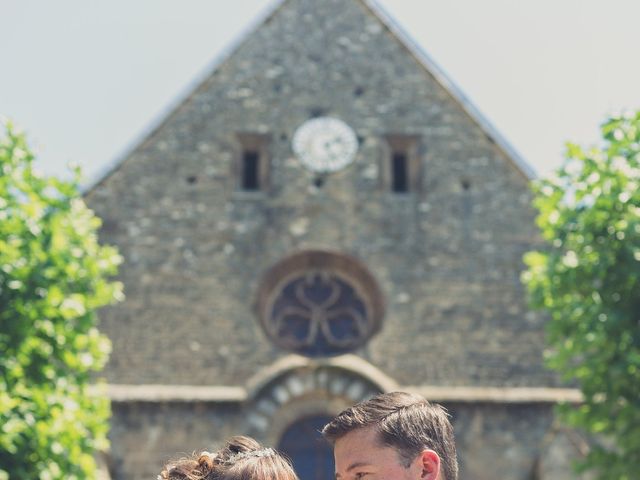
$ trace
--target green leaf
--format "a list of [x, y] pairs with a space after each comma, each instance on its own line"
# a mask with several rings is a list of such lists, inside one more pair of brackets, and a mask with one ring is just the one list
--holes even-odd
[[97, 230], [99, 221], [82, 201], [77, 180], [67, 181], [35, 175], [32, 168], [34, 157], [23, 135], [7, 124], [0, 133], [0, 306], [0, 351], [0, 480], [71, 479], [86, 479], [95, 477], [94, 452], [108, 447], [107, 433], [110, 408], [104, 393], [97, 396], [88, 394], [89, 372], [103, 368], [110, 350], [109, 340], [97, 331], [97, 309], [122, 298], [122, 284], [110, 280], [121, 260], [115, 248], [98, 244]]
[[563, 405], [557, 411], [567, 424], [594, 435], [595, 446], [580, 467], [582, 471], [591, 470], [600, 479], [636, 479], [640, 468], [640, 333], [638, 321], [640, 309], [640, 173], [640, 111], [634, 114], [609, 118], [602, 126], [603, 144], [601, 148], [584, 149], [574, 144], [567, 144], [567, 161], [551, 178], [537, 181], [534, 185], [534, 205], [539, 211], [537, 222], [548, 245], [544, 250], [527, 253], [524, 258], [527, 269], [522, 275], [532, 307], [548, 312], [546, 362], [565, 379], [579, 385], [586, 401], [578, 407]]

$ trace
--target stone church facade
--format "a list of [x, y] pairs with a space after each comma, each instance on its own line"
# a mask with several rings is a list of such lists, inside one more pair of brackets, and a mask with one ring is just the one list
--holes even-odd
[[177, 453], [215, 447], [230, 435], [244, 433], [289, 452], [303, 480], [331, 478], [330, 450], [315, 438], [318, 426], [345, 407], [381, 391], [410, 390], [446, 405], [453, 417], [463, 479], [572, 479], [567, 458], [577, 453], [580, 439], [556, 426], [552, 409], [557, 400], [578, 400], [577, 392], [564, 388], [542, 363], [544, 317], [527, 309], [520, 276], [523, 253], [535, 246], [537, 237], [529, 190], [530, 170], [446, 78], [374, 3], [363, 0], [286, 0], [280, 3], [132, 152], [86, 194], [87, 202], [103, 220], [102, 241], [117, 245], [125, 259], [120, 275], [125, 285], [126, 301], [101, 311], [101, 328], [113, 340], [113, 354], [105, 372], [113, 405], [109, 470], [114, 480], [154, 478], [163, 462]]

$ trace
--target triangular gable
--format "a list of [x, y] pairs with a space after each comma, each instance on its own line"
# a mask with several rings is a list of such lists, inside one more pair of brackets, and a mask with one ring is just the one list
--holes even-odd
[[134, 152], [140, 146], [148, 140], [163, 127], [166, 122], [204, 86], [212, 75], [225, 64], [245, 42], [249, 40], [250, 35], [268, 22], [289, 0], [272, 0], [270, 4], [248, 24], [240, 34], [217, 54], [208, 66], [179, 92], [153, 120], [124, 147], [122, 152], [100, 170], [84, 189], [84, 194], [88, 195], [117, 171]]
[[357, 0], [367, 7], [389, 30], [436, 81], [483, 131], [504, 153], [527, 179], [532, 180], [536, 177], [535, 171], [513, 147], [475, 106], [462, 91], [430, 57], [423, 48], [414, 41], [410, 36], [383, 8], [376, 0]]
[[[406, 49], [425, 70], [451, 97], [470, 118], [503, 153], [526, 179], [531, 180], [536, 177], [534, 170], [487, 119], [480, 112], [446, 74], [392, 17], [374, 0], [353, 0], [360, 3], [391, 32], [392, 36]], [[218, 54], [204, 72], [187, 85], [164, 110], [124, 149], [124, 153], [118, 156], [96, 175], [96, 179], [87, 186], [84, 194], [89, 194], [119, 169], [126, 160], [137, 148], [148, 140], [185, 104], [207, 83], [208, 79], [230, 59], [250, 37], [252, 33], [259, 29], [281, 10], [290, 0], [274, 0], [239, 36]]]

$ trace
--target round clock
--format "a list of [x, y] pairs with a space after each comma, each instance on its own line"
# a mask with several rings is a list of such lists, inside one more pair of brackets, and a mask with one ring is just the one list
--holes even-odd
[[292, 142], [292, 148], [304, 166], [315, 172], [322, 173], [334, 172], [347, 166], [353, 161], [358, 147], [358, 141], [353, 129], [344, 122], [338, 119], [330, 117], [321, 117], [307, 120], [295, 132]]

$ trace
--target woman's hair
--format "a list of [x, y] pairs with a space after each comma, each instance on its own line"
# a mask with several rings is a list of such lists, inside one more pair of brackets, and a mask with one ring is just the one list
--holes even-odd
[[203, 452], [168, 463], [158, 476], [158, 480], [299, 480], [288, 460], [271, 448], [264, 448], [254, 439], [244, 436], [235, 436], [228, 440], [225, 446], [215, 453]]

